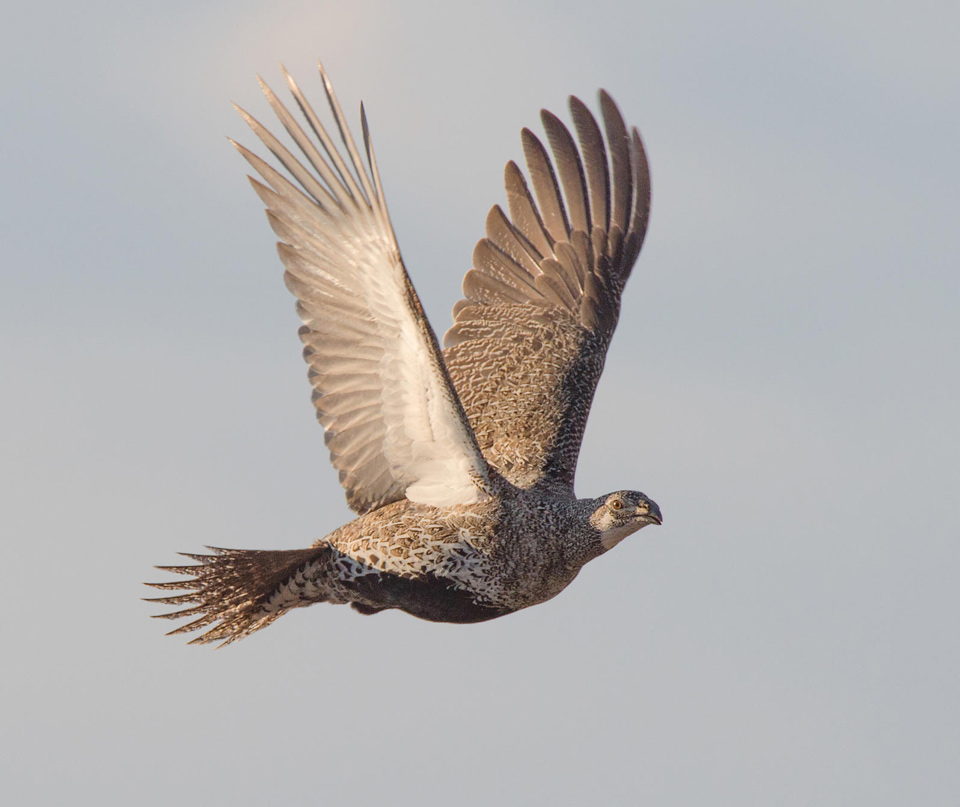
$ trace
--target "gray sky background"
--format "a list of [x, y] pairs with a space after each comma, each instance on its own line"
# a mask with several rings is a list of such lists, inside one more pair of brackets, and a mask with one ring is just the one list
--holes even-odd
[[[954, 805], [960, 788], [960, 506], [960, 249], [959, 7], [956, 3], [564, 2], [231, 2], [15, 4], [0, 30], [3, 270], [0, 279], [0, 507], [3, 674], [0, 678], [0, 779], [7, 804], [180, 805], [279, 803], [430, 805]], [[502, 200], [502, 165], [520, 157], [519, 127], [537, 127], [540, 106], [565, 114], [565, 97], [606, 87], [646, 139], [654, 181], [652, 221], [593, 410], [577, 479], [581, 496], [638, 487], [659, 501], [667, 519], [590, 565], [556, 601], [480, 626], [433, 626], [396, 613], [366, 619], [343, 608], [311, 607], [224, 651], [186, 647], [140, 598], [152, 567], [205, 544], [258, 548], [303, 547], [350, 518], [312, 413], [293, 309], [264, 215], [224, 134], [253, 143], [231, 100], [268, 119], [254, 73], [280, 88], [280, 59], [316, 99], [315, 57], [322, 56], [350, 115], [365, 100], [387, 195], [405, 259], [437, 331], [443, 332], [489, 206]]]

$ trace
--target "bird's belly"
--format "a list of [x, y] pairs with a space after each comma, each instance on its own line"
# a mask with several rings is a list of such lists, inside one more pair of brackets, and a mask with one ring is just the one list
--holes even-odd
[[564, 589], [575, 576], [575, 572], [546, 565], [512, 562], [508, 559], [492, 557], [462, 544], [433, 559], [430, 570], [421, 569], [416, 573], [366, 568], [367, 573], [354, 576], [352, 584], [359, 598], [358, 609], [365, 613], [394, 608], [429, 621], [455, 623], [470, 623], [486, 621], [548, 600]]
[[487, 621], [510, 613], [515, 609], [495, 604], [484, 604], [472, 591], [458, 586], [453, 581], [430, 574], [414, 579], [390, 576], [389, 579], [381, 580], [378, 598], [407, 613], [419, 618], [435, 622], [458, 623], [473, 623]]

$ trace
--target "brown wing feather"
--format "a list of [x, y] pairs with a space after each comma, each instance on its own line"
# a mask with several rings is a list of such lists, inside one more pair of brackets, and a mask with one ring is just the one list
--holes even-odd
[[505, 178], [510, 218], [495, 206], [487, 219], [487, 237], [480, 241], [474, 254], [474, 266], [464, 278], [464, 298], [454, 307], [455, 324], [445, 336], [444, 359], [484, 456], [501, 474], [518, 486], [557, 485], [571, 488], [588, 413], [618, 316], [622, 290], [642, 245], [649, 213], [650, 195], [649, 169], [638, 132], [628, 130], [611, 96], [601, 90], [600, 101], [605, 137], [587, 107], [575, 97], [569, 100], [579, 148], [568, 130], [552, 113], [541, 114], [557, 168], [539, 139], [525, 128], [521, 135], [530, 178], [530, 186], [515, 163], [507, 163]]

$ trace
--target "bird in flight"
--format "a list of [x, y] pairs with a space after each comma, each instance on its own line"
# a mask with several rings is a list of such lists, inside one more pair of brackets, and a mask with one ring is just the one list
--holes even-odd
[[553, 158], [531, 130], [521, 131], [528, 178], [512, 160], [504, 169], [508, 209], [491, 208], [442, 350], [405, 269], [388, 214], [362, 104], [364, 163], [322, 64], [319, 71], [343, 149], [338, 147], [289, 73], [283, 71], [306, 130], [261, 79], [268, 102], [301, 155], [296, 156], [247, 112], [237, 110], [288, 175], [234, 142], [263, 181], [250, 177], [276, 235], [287, 287], [296, 298], [312, 396], [334, 467], [357, 518], [304, 549], [275, 551], [210, 548], [211, 554], [187, 554], [191, 565], [157, 567], [182, 577], [150, 585], [166, 592], [154, 601], [182, 608], [159, 618], [193, 618], [171, 634], [203, 630], [194, 643], [231, 643], [272, 623], [293, 608], [324, 602], [349, 605], [364, 615], [394, 609], [435, 622], [470, 623], [488, 620], [549, 600], [565, 588], [584, 565], [644, 526], [663, 523], [657, 503], [638, 491], [621, 490], [596, 498], [577, 499], [573, 478], [587, 417], [619, 314], [621, 294], [641, 248], [649, 216], [650, 184], [647, 160], [637, 128], [629, 129], [608, 93], [598, 93], [603, 130], [585, 104], [573, 96], [569, 101], [576, 139], [558, 118], [545, 110], [540, 114]]

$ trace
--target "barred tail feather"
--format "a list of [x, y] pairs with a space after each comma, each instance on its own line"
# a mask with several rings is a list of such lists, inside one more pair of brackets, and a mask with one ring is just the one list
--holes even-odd
[[160, 590], [186, 592], [155, 598], [144, 598], [151, 602], [187, 607], [155, 617], [166, 619], [196, 617], [191, 621], [171, 631], [168, 635], [192, 632], [215, 625], [190, 643], [197, 644], [220, 642], [225, 645], [242, 638], [268, 625], [292, 608], [325, 600], [323, 580], [330, 559], [331, 547], [323, 545], [307, 549], [279, 551], [240, 550], [209, 547], [213, 554], [207, 555], [180, 553], [197, 563], [193, 565], [156, 567], [161, 570], [184, 576], [189, 579], [145, 584]]

